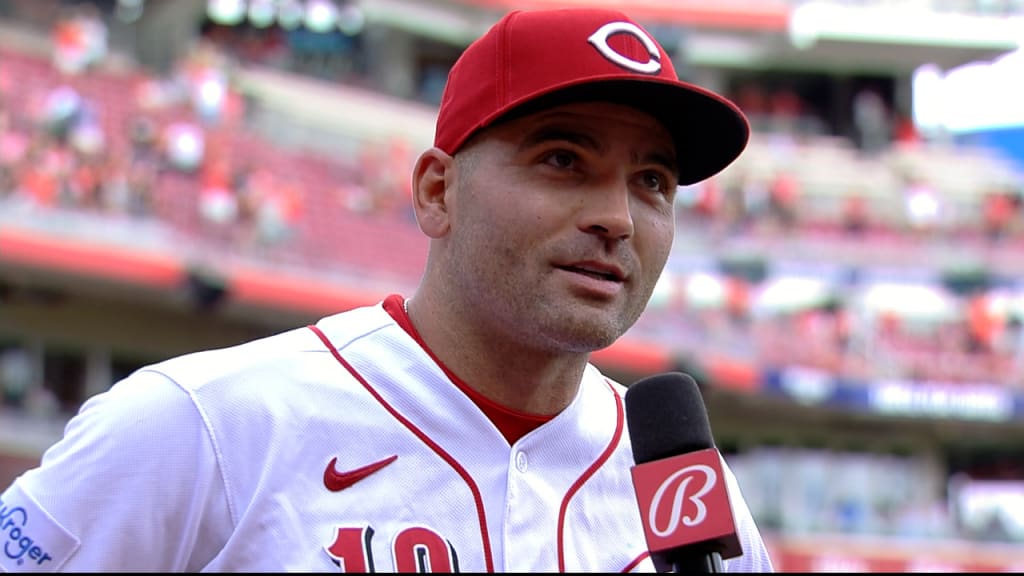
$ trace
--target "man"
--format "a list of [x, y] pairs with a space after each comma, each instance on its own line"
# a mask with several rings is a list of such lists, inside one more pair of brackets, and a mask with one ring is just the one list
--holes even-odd
[[[733, 161], [745, 147], [749, 127], [735, 106], [712, 93], [678, 82], [667, 55], [642, 28], [619, 12], [582, 9], [510, 13], [465, 52], [451, 73], [438, 117], [435, 146], [421, 154], [412, 176], [416, 219], [431, 243], [423, 282], [409, 300], [393, 294], [378, 304], [327, 317], [316, 324], [231, 348], [195, 353], [143, 368], [87, 402], [40, 464], [1, 495], [4, 570], [321, 571], [644, 571], [653, 570], [630, 477], [633, 460], [622, 403], [625, 387], [606, 378], [587, 359], [591, 352], [611, 344], [638, 319], [666, 262], [673, 239], [673, 200], [676, 186], [706, 179]], [[743, 554], [724, 563], [732, 571], [771, 571], [764, 545], [730, 471], [727, 476]]]

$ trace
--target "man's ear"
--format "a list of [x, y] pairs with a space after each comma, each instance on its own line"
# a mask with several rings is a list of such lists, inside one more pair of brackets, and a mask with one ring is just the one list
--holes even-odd
[[449, 211], [447, 190], [449, 180], [453, 177], [454, 164], [453, 157], [436, 147], [432, 147], [423, 152], [419, 157], [414, 168], [412, 185], [414, 210], [419, 227], [428, 237], [438, 238], [446, 234], [449, 228]]

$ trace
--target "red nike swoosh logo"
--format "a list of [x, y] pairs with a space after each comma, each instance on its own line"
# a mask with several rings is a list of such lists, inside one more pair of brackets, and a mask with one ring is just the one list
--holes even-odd
[[374, 463], [352, 470], [344, 472], [338, 472], [335, 467], [337, 462], [337, 457], [333, 458], [327, 466], [324, 473], [324, 483], [328, 490], [335, 492], [343, 490], [350, 487], [361, 480], [376, 472], [395, 461], [397, 458], [397, 454]]

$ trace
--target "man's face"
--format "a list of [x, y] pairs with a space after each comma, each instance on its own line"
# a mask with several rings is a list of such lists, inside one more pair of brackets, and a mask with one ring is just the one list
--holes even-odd
[[458, 294], [454, 295], [474, 316], [479, 329], [499, 335], [505, 341], [552, 352], [587, 352], [606, 347], [628, 330], [642, 313], [667, 260], [674, 236], [673, 204], [677, 184], [675, 148], [666, 129], [650, 115], [630, 107], [608, 103], [578, 103], [559, 106], [499, 124], [476, 137], [457, 155], [456, 174], [449, 185], [449, 231], [443, 265]]

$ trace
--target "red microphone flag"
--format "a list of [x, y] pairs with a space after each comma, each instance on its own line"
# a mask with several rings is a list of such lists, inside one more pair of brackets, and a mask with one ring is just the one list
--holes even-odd
[[635, 465], [631, 471], [649, 550], [654, 553], [685, 547], [708, 546], [709, 551], [718, 551], [723, 559], [740, 556], [742, 551], [737, 535], [719, 453], [713, 447]]

